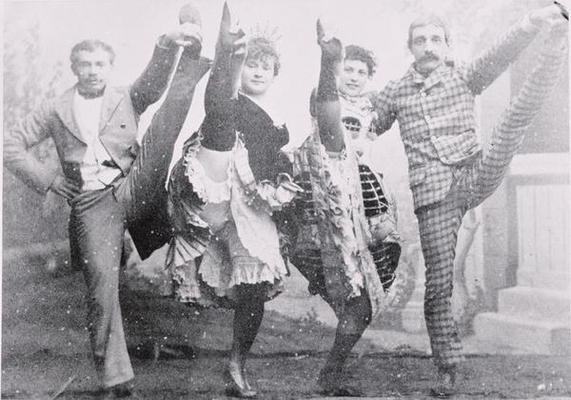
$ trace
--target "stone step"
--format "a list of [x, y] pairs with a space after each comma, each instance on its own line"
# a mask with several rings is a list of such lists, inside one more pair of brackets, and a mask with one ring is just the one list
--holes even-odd
[[571, 354], [571, 329], [569, 325], [512, 316], [496, 313], [481, 313], [476, 316], [474, 320], [474, 326], [475, 336], [482, 340], [486, 340], [493, 341], [500, 345], [504, 345], [528, 351], [537, 354], [547, 354], [562, 355]]
[[519, 286], [511, 288], [504, 289], [499, 292], [498, 299], [498, 313], [532, 319], [558, 322], [564, 325], [569, 325], [571, 318], [571, 294], [567, 292]]
[[517, 276], [517, 281], [519, 285], [529, 287], [534, 287], [562, 291], [567, 292], [571, 291], [571, 271], [564, 269], [558, 270], [549, 270], [545, 271], [527, 270], [518, 271]]

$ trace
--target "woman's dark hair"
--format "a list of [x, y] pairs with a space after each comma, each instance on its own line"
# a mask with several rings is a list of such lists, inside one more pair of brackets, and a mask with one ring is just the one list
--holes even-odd
[[361, 61], [367, 65], [369, 78], [375, 74], [377, 64], [373, 53], [365, 48], [355, 45], [349, 45], [345, 47], [345, 60], [356, 60]]

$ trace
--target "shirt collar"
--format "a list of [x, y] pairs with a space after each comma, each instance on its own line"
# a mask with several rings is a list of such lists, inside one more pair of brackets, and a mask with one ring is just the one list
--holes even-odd
[[97, 95], [93, 96], [85, 96], [80, 93], [78, 84], [75, 85], [75, 90], [76, 96], [78, 96], [85, 100], [90, 100], [99, 99], [103, 98], [105, 91], [106, 88], [103, 88]]
[[94, 97], [86, 97], [81, 94], [76, 85], [74, 92], [74, 98], [78, 100], [76, 101], [90, 102], [94, 103], [101, 102], [103, 98], [103, 91], [101, 95]]
[[423, 85], [427, 89], [435, 85], [441, 81], [445, 73], [449, 70], [449, 66], [447, 62], [444, 62], [433, 71], [431, 72], [429, 76], [425, 77], [421, 74], [414, 68], [414, 64], [411, 65], [408, 70], [406, 75], [410, 78], [413, 83], [419, 85]]

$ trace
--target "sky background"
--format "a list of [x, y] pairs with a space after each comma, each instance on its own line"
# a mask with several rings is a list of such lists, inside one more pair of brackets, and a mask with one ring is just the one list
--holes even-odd
[[[228, 2], [232, 11], [247, 32], [257, 26], [279, 29], [278, 48], [281, 54], [282, 70], [272, 89], [272, 96], [289, 128], [291, 135], [290, 147], [298, 146], [309, 133], [308, 95], [317, 82], [319, 61], [319, 52], [315, 40], [315, 21], [320, 17], [329, 31], [335, 33], [346, 44], [358, 44], [372, 50], [376, 55], [378, 63], [377, 73], [370, 83], [369, 89], [380, 88], [391, 79], [396, 79], [403, 75], [412, 60], [406, 45], [408, 24], [417, 16], [428, 11], [444, 15], [450, 22], [454, 41], [453, 54], [455, 58], [468, 59], [487, 30], [494, 34], [520, 11], [510, 8], [514, 1], [479, 0], [475, 6], [466, 0], [360, 0], [344, 1], [310, 0], [236, 0]], [[14, 42], [29, 29], [37, 29], [40, 53], [38, 61], [48, 74], [59, 65], [63, 73], [56, 83], [56, 91], [61, 92], [74, 83], [74, 78], [69, 69], [69, 50], [77, 42], [86, 38], [98, 38], [112, 44], [117, 54], [112, 83], [121, 85], [131, 83], [142, 70], [150, 57], [156, 37], [177, 25], [179, 8], [188, 1], [182, 0], [117, 0], [111, 1], [79, 0], [47, 1], [4, 1], [4, 31], [6, 39]], [[406, 176], [406, 160], [395, 128], [372, 145], [377, 165], [395, 179]], [[202, 16], [205, 56], [212, 57], [223, 2], [219, 0], [194, 0]], [[183, 141], [199, 124], [203, 116], [202, 99], [206, 78], [197, 90], [194, 103], [179, 142]], [[538, 0], [518, 1], [518, 8], [531, 8]], [[141, 130], [145, 128], [155, 108], [150, 109], [142, 119]], [[178, 145], [175, 157], [180, 154]]]

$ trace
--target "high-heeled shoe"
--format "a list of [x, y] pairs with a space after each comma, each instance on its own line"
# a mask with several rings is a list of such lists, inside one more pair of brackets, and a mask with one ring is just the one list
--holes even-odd
[[245, 367], [246, 366], [242, 366], [241, 370], [244, 383], [245, 387], [249, 390], [253, 390], [253, 389], [249, 382], [248, 377], [247, 371]]
[[225, 383], [226, 387], [225, 392], [227, 396], [242, 398], [256, 398], [257, 392], [251, 389], [250, 385], [243, 379], [240, 385], [235, 378], [229, 370], [226, 370], [225, 375]]

